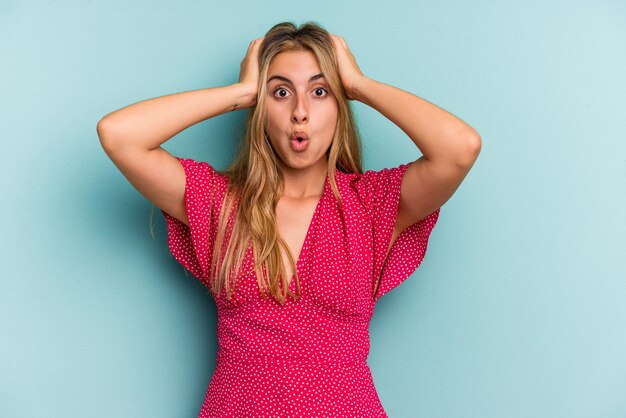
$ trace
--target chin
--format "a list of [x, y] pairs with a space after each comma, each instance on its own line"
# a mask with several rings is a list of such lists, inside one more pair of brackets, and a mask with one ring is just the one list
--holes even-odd
[[282, 164], [287, 167], [293, 169], [304, 169], [310, 167], [314, 165], [316, 161], [310, 158], [294, 156], [291, 156], [285, 159], [282, 159]]
[[298, 160], [289, 160], [287, 161], [283, 160], [282, 162], [283, 166], [285, 166], [292, 169], [303, 169], [308, 167], [312, 165], [312, 164], [306, 161], [300, 159]]

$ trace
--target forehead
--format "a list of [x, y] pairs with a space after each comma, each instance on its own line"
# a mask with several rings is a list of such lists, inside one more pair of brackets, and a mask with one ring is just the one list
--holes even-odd
[[271, 61], [268, 71], [268, 79], [275, 75], [279, 75], [287, 78], [295, 83], [307, 83], [310, 77], [321, 72], [317, 59], [311, 51], [305, 50], [300, 50], [296, 51], [287, 51], [277, 54]]

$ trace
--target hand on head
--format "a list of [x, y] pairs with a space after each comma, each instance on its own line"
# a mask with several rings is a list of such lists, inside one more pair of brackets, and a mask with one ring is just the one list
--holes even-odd
[[[250, 42], [247, 52], [240, 65], [240, 72], [239, 83], [248, 87], [250, 91], [255, 91], [258, 95], [259, 73], [259, 54], [260, 46], [265, 37], [261, 37]], [[256, 104], [257, 95], [255, 94], [252, 102], [242, 107], [250, 107]]]
[[359, 80], [365, 77], [358, 66], [355, 59], [348, 46], [346, 40], [341, 36], [332, 34], [330, 35], [334, 45], [339, 69], [340, 77], [348, 99], [353, 101], [355, 98], [355, 87]]

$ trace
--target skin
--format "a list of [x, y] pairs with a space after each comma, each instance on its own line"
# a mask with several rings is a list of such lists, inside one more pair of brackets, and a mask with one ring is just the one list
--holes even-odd
[[[255, 106], [258, 94], [258, 53], [263, 37], [252, 41], [242, 62], [239, 82], [228, 86], [188, 91], [150, 99], [135, 103], [105, 115], [98, 123], [97, 132], [105, 152], [134, 187], [155, 205], [187, 225], [189, 224], [185, 203], [185, 173], [179, 161], [160, 146], [183, 130], [199, 122], [235, 109]], [[481, 137], [471, 126], [445, 110], [411, 93], [364, 76], [343, 37], [330, 34], [336, 52], [340, 78], [349, 100], [357, 100], [375, 109], [401, 129], [411, 140], [422, 154], [408, 168], [403, 178], [397, 219], [389, 248], [404, 229], [440, 208], [455, 192], [476, 161], [482, 146]], [[267, 122], [271, 142], [279, 157], [285, 180], [285, 189], [276, 210], [279, 232], [291, 248], [301, 248], [315, 206], [322, 193], [326, 172], [322, 159], [331, 140], [336, 120], [332, 115], [333, 102], [331, 98], [319, 99], [313, 96], [321, 94], [307, 85], [309, 76], [319, 73], [319, 67], [306, 54], [286, 55], [274, 59], [272, 70], [281, 72], [294, 82], [284, 102], [269, 100], [270, 115]], [[302, 155], [296, 155], [288, 148], [287, 135], [294, 128], [301, 128], [311, 135], [310, 148]]]
[[409, 226], [421, 220], [443, 206], [456, 191], [472, 167], [479, 155], [482, 145], [481, 137], [476, 130], [459, 118], [443, 109], [411, 93], [375, 80], [363, 75], [343, 36], [331, 35], [331, 39], [335, 47], [341, 79], [350, 100], [357, 100], [375, 109], [401, 129], [411, 140], [422, 154], [407, 169], [402, 180], [400, 198], [396, 223], [388, 248], [388, 253], [397, 237]]
[[[476, 160], [481, 148], [481, 138], [472, 127], [445, 110], [411, 93], [366, 77], [360, 69], [344, 38], [340, 36], [331, 34], [336, 53], [340, 77], [349, 100], [357, 100], [377, 110], [404, 131], [423, 154], [412, 163], [403, 177], [397, 218], [388, 251], [403, 230], [441, 207], [456, 191]], [[286, 180], [285, 194], [291, 196], [302, 196], [315, 189], [314, 185], [322, 185], [325, 171], [317, 168], [322, 166], [320, 159], [292, 158], [285, 150], [289, 143], [280, 141], [280, 136], [276, 134], [271, 140], [282, 152], [281, 156]], [[305, 89], [305, 83], [315, 67], [310, 59], [292, 60], [285, 57], [280, 61], [289, 62], [307, 72], [293, 76], [299, 83], [296, 87], [297, 97], [289, 100], [292, 122], [305, 122], [296, 120], [297, 114], [303, 119], [308, 108], [303, 94], [311, 91]], [[256, 90], [258, 85], [258, 63], [256, 59], [263, 37], [251, 42], [248, 52], [242, 63], [242, 82], [254, 81], [247, 86]], [[308, 223], [300, 221], [291, 223], [289, 228], [280, 231], [282, 236], [292, 243], [291, 248], [300, 248], [303, 241]], [[283, 113], [271, 115], [269, 123], [279, 125], [283, 130], [287, 123], [287, 110], [282, 108]], [[290, 211], [284, 209], [276, 214], [280, 225], [282, 214], [289, 216]], [[289, 71], [289, 67], [281, 65], [281, 71]], [[316, 122], [313, 118], [315, 114], [311, 113], [312, 124]], [[300, 213], [300, 218], [311, 219]], [[321, 155], [314, 151], [314, 157]]]
[[[315, 209], [322, 194], [327, 173], [326, 151], [330, 147], [337, 122], [338, 108], [336, 99], [330, 91], [324, 78], [310, 79], [321, 72], [316, 58], [311, 51], [289, 51], [278, 54], [270, 64], [268, 74], [267, 95], [267, 118], [265, 122], [266, 131], [270, 142], [278, 158], [278, 164], [285, 181], [284, 194], [279, 198], [276, 208], [276, 214], [278, 231], [291, 250], [294, 260], [298, 259]], [[309, 144], [305, 151], [295, 151], [290, 147], [291, 134], [295, 131], [304, 131], [308, 136]], [[283, 251], [283, 261], [287, 276], [293, 278], [293, 273], [286, 254]], [[272, 78], [277, 75], [288, 80]]]
[[[278, 163], [285, 180], [284, 196], [296, 199], [309, 196], [319, 196], [327, 173], [326, 152], [330, 147], [337, 123], [338, 108], [337, 101], [322, 77], [309, 82], [312, 76], [322, 73], [316, 58], [311, 51], [291, 51], [278, 54], [270, 64], [268, 73], [267, 96], [267, 110], [266, 129], [270, 142], [278, 157]], [[307, 132], [309, 145], [305, 151], [293, 151], [290, 145], [290, 135], [295, 130]], [[277, 74], [292, 82], [274, 78]]]

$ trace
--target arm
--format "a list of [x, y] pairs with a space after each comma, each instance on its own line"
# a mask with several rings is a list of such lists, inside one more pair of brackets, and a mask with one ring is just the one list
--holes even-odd
[[403, 178], [398, 217], [391, 244], [406, 227], [422, 219], [443, 205], [458, 188], [478, 157], [482, 144], [480, 136], [473, 128], [446, 111], [412, 94], [389, 85], [372, 80], [361, 73], [343, 37], [334, 36], [342, 80], [349, 98], [358, 100], [376, 109], [406, 133], [423, 155], [409, 166]]
[[407, 134], [423, 155], [409, 166], [403, 178], [398, 215], [393, 237], [390, 246], [403, 230], [433, 212], [447, 201], [458, 188], [477, 158], [481, 148], [481, 138], [474, 129], [446, 111], [414, 95], [391, 86], [364, 77], [355, 85], [354, 96], [360, 101], [376, 109], [399, 127]]
[[235, 109], [242, 109], [256, 104], [258, 77], [258, 62], [256, 58], [262, 38], [251, 42], [246, 56], [242, 62], [242, 73], [239, 82], [228, 86], [183, 92], [142, 101], [125, 107], [106, 115], [98, 122], [97, 131], [102, 146], [108, 156], [127, 179], [140, 193], [159, 208], [188, 225], [184, 197], [186, 181], [184, 170], [179, 160], [159, 146], [181, 131], [201, 121]]
[[122, 108], [106, 115], [99, 122], [97, 128], [101, 143], [106, 150], [122, 148], [138, 148], [145, 151], [155, 150], [162, 144], [183, 130], [199, 122], [233, 110], [234, 104], [238, 104], [237, 108], [242, 108], [251, 101], [249, 90], [238, 83], [227, 86], [189, 91], [145, 100]]

